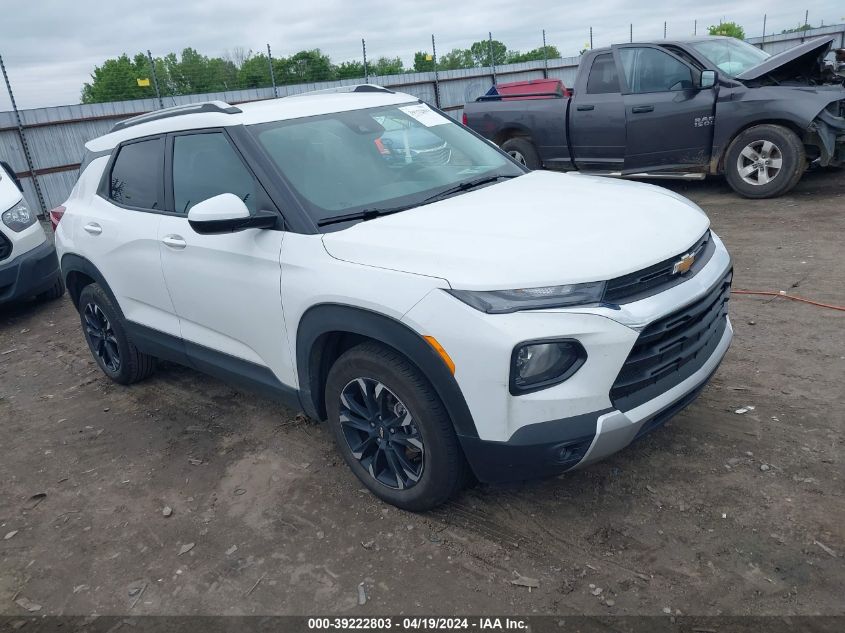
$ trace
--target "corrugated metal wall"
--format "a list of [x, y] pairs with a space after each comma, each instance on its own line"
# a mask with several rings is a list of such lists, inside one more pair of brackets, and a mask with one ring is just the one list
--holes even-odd
[[[61, 203], [67, 196], [75, 181], [76, 167], [81, 160], [84, 142], [108, 132], [116, 120], [157, 109], [159, 105], [156, 99], [139, 100], [31, 109], [20, 112], [39, 183], [48, 209]], [[456, 119], [460, 119], [464, 104], [485, 93], [493, 83], [490, 68], [471, 68], [439, 72], [440, 106]], [[6, 161], [20, 174], [29, 200], [37, 205], [37, 198], [24, 156], [13, 112], [0, 112], [0, 160]], [[411, 94], [429, 103], [435, 103], [434, 72], [371, 77], [369, 81]], [[754, 44], [773, 54], [820, 35], [838, 35], [840, 46], [845, 47], [845, 24], [804, 32], [748, 39]], [[273, 88], [255, 89], [163, 98], [165, 107], [218, 99], [234, 103], [273, 98]], [[499, 81], [516, 81], [543, 78], [544, 66], [542, 60], [496, 67], [496, 76]], [[580, 58], [571, 57], [548, 61], [548, 77], [561, 79], [566, 85], [573, 85]], [[360, 83], [361, 79], [278, 86], [279, 96]]]

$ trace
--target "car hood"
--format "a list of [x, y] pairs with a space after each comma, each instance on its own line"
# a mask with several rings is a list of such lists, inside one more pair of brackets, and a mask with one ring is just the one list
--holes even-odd
[[822, 69], [822, 61], [831, 47], [834, 37], [819, 37], [801, 44], [768, 58], [759, 64], [737, 75], [736, 79], [743, 81], [753, 81], [768, 75], [777, 80], [787, 80], [799, 77], [805, 78], [814, 77], [820, 74]]
[[702, 236], [710, 224], [706, 215], [696, 205], [671, 191], [651, 185], [583, 175], [539, 171], [400, 213], [358, 223], [352, 227], [322, 236], [329, 255], [349, 262], [441, 278], [455, 288], [472, 290], [521, 288], [605, 280], [631, 273], [682, 253]]

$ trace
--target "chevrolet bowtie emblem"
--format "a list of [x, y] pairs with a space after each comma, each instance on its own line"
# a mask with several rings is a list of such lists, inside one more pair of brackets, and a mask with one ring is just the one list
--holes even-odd
[[686, 254], [679, 259], [674, 265], [672, 271], [672, 275], [679, 274], [684, 274], [688, 272], [691, 268], [695, 261], [695, 255], [691, 254]]

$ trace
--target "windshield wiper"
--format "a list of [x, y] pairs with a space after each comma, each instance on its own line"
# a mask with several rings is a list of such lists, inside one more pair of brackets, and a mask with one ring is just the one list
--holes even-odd
[[364, 221], [407, 210], [434, 202], [458, 193], [472, 189], [486, 184], [495, 182], [501, 179], [508, 179], [516, 177], [516, 175], [496, 175], [462, 182], [439, 192], [417, 203], [385, 208], [371, 208], [347, 214], [325, 218], [317, 222], [317, 226], [323, 226], [350, 221], [360, 220]]
[[420, 204], [425, 204], [443, 199], [452, 195], [466, 191], [480, 186], [498, 181], [502, 179], [508, 179], [516, 177], [518, 175], [498, 175], [479, 178], [462, 182], [439, 192], [423, 200]]
[[416, 202], [415, 204], [404, 205], [386, 208], [371, 208], [347, 214], [325, 218], [318, 221], [317, 226], [323, 226], [350, 221], [360, 220], [364, 221], [414, 208], [414, 207], [419, 206]]

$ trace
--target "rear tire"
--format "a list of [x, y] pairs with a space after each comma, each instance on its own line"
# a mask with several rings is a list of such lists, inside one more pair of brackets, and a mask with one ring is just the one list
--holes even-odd
[[501, 149], [507, 153], [515, 160], [519, 163], [532, 170], [540, 169], [542, 165], [537, 152], [531, 141], [525, 138], [515, 137], [507, 140], [501, 145]]
[[37, 300], [42, 301], [52, 301], [61, 298], [65, 292], [65, 286], [61, 275], [58, 275], [52, 287], [49, 289], [37, 295]]
[[377, 497], [399, 508], [416, 512], [428, 510], [442, 504], [461, 488], [466, 478], [466, 463], [450, 418], [438, 396], [424, 375], [403, 356], [389, 347], [374, 342], [357, 345], [340, 356], [329, 371], [325, 393], [329, 424], [343, 458], [356, 476]]
[[129, 338], [123, 319], [105, 291], [97, 284], [91, 284], [84, 287], [80, 294], [78, 305], [84, 336], [94, 358], [101, 370], [110, 378], [119, 384], [128, 385], [140, 381], [148, 377], [155, 371], [156, 358], [139, 351]]
[[799, 181], [807, 167], [805, 150], [797, 134], [788, 128], [777, 125], [765, 124], [751, 127], [738, 135], [733, 141], [726, 152], [724, 167], [726, 179], [735, 192], [745, 197], [756, 199], [777, 197], [790, 191]]

